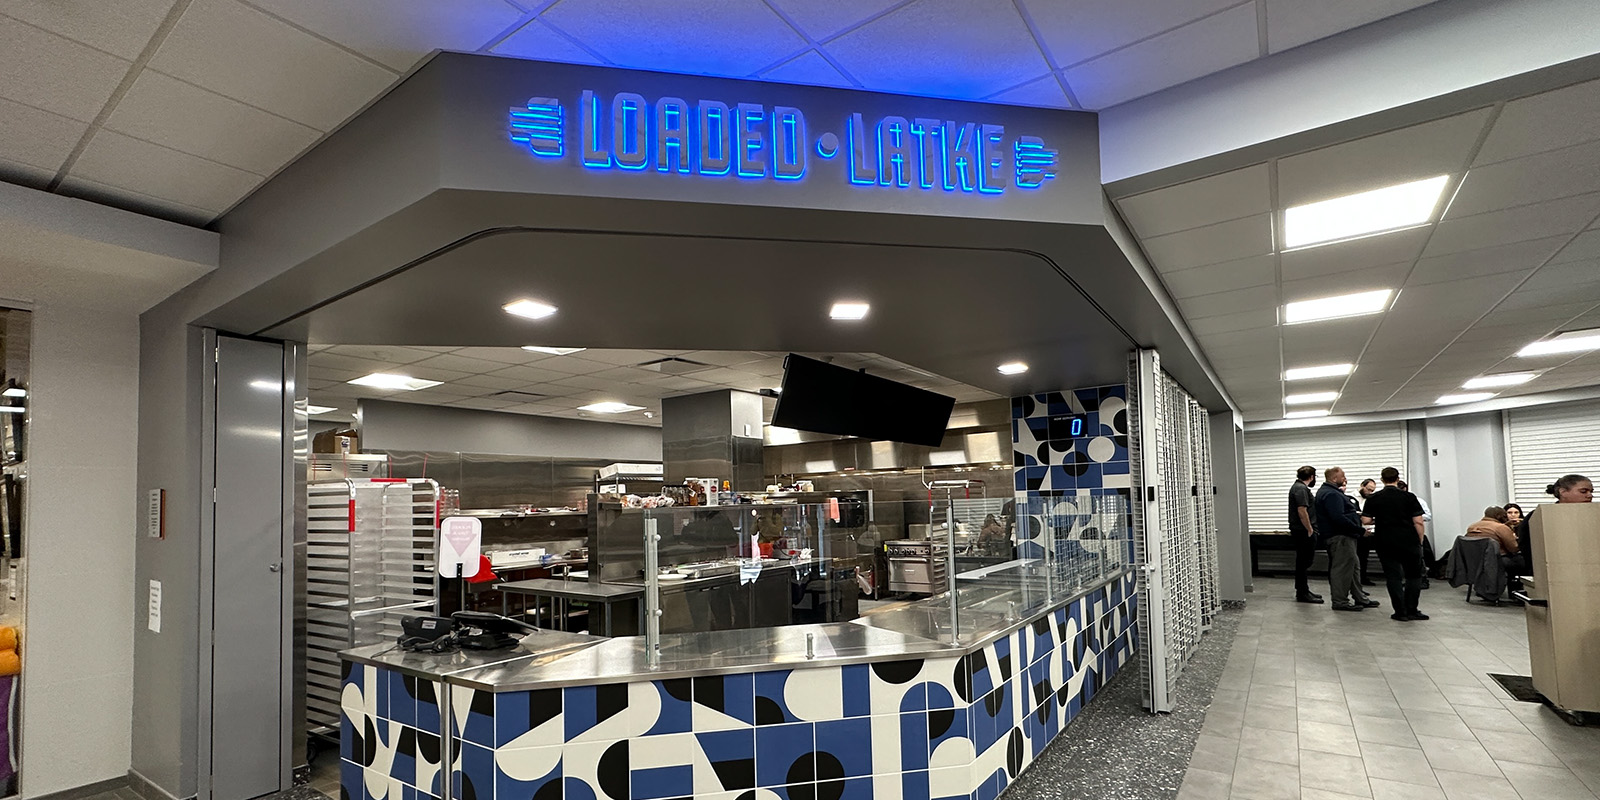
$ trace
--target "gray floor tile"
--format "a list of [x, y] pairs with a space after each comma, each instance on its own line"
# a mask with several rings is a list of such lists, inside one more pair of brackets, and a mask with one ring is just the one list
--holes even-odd
[[1424, 711], [1454, 714], [1454, 708], [1439, 690], [1432, 687], [1430, 683], [1427, 687], [1417, 686], [1394, 687], [1396, 702], [1407, 711]]
[[[1530, 733], [1484, 729], [1476, 731], [1477, 739], [1495, 761], [1509, 761], [1550, 766], [1568, 766], [1537, 737]], [[1600, 761], [1600, 749], [1593, 753], [1594, 761]]]
[[1203, 733], [1197, 738], [1195, 748], [1190, 758], [1191, 767], [1198, 766], [1208, 770], [1231, 772], [1233, 762], [1239, 754], [1239, 739], [1201, 732]]
[[1253, 683], [1248, 694], [1248, 704], [1263, 704], [1283, 706], [1296, 706], [1297, 695], [1295, 686], [1283, 686], [1257, 683]]
[[1371, 793], [1363, 760], [1360, 756], [1348, 756], [1307, 750], [1301, 752], [1300, 779], [1302, 787], [1333, 791], [1360, 797], [1370, 797]]
[[1431, 765], [1422, 751], [1417, 749], [1364, 742], [1361, 746], [1365, 768], [1369, 776], [1402, 782], [1431, 786], [1438, 785]]
[[1245, 726], [1296, 733], [1298, 726], [1297, 710], [1293, 707], [1250, 704], [1245, 708], [1244, 721]]
[[1414, 732], [1420, 735], [1438, 736], [1466, 740], [1475, 740], [1474, 734], [1455, 713], [1443, 713], [1407, 710], [1406, 717]]
[[1300, 796], [1301, 800], [1360, 800], [1360, 796], [1341, 793], [1316, 788], [1302, 787]]
[[1520, 733], [1530, 733], [1518, 718], [1502, 706], [1484, 707], [1458, 706], [1455, 711], [1469, 729], [1476, 733], [1481, 733], [1486, 730]]
[[1457, 686], [1439, 685], [1440, 690], [1449, 702], [1458, 709], [1462, 707], [1501, 708], [1500, 700], [1480, 685], [1466, 686]]
[[1337, 681], [1336, 677], [1332, 680], [1318, 680], [1300, 679], [1295, 686], [1298, 697], [1305, 699], [1338, 700], [1343, 701], [1345, 697], [1343, 684]]
[[1446, 800], [1446, 796], [1440, 788], [1387, 780], [1378, 778], [1370, 778], [1369, 782], [1371, 787], [1373, 800]]
[[1421, 748], [1408, 721], [1404, 719], [1393, 719], [1358, 715], [1352, 718], [1358, 742]]
[[1436, 770], [1435, 774], [1448, 800], [1521, 800], [1519, 795], [1505, 778]]
[[1350, 712], [1346, 704], [1342, 701], [1310, 699], [1303, 699], [1296, 704], [1298, 719], [1339, 724], [1351, 724]]
[[1233, 776], [1231, 797], [1252, 800], [1300, 800], [1299, 769], [1295, 766], [1241, 757], [1236, 764]]
[[1191, 767], [1185, 775], [1183, 783], [1177, 796], [1178, 800], [1227, 800], [1231, 794], [1232, 780], [1231, 773], [1217, 772]]
[[1422, 734], [1418, 733], [1418, 739], [1429, 762], [1435, 770], [1444, 770], [1497, 777], [1502, 773], [1494, 760], [1479, 742]]
[[1256, 728], [1247, 725], [1241, 732], [1238, 747], [1238, 757], [1291, 765], [1299, 765], [1298, 734], [1275, 730]]
[[1520, 796], [1537, 800], [1594, 800], [1595, 796], [1569, 769], [1507, 762], [1500, 766], [1506, 778]]
[[1300, 749], [1354, 756], [1360, 756], [1360, 751], [1354, 728], [1349, 726], [1301, 719], [1299, 723], [1298, 735]]
[[1346, 694], [1347, 706], [1353, 715], [1359, 715], [1397, 719], [1405, 719], [1404, 711], [1387, 691], [1382, 697], [1362, 696]]

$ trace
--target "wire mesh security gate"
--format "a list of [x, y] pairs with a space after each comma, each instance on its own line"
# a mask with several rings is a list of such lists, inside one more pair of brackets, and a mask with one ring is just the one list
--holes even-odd
[[1137, 496], [1132, 504], [1136, 549], [1140, 578], [1140, 626], [1145, 643], [1144, 696], [1146, 707], [1155, 713], [1172, 711], [1175, 684], [1220, 606], [1217, 582], [1217, 544], [1208, 416], [1206, 410], [1161, 369], [1157, 352], [1143, 349], [1130, 359], [1129, 398], [1131, 484]]

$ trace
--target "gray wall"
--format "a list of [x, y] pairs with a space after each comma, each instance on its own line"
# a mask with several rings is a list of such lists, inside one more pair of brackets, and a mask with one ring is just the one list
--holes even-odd
[[1418, 477], [1426, 487], [1426, 496], [1433, 514], [1431, 530], [1436, 551], [1442, 554], [1469, 525], [1480, 518], [1484, 507], [1507, 502], [1510, 495], [1507, 483], [1506, 452], [1500, 411], [1410, 422], [1413, 429], [1423, 428], [1426, 450], [1423, 454], [1409, 453], [1408, 462], [1413, 465], [1427, 464], [1427, 474]]
[[358, 426], [363, 450], [440, 451], [538, 457], [658, 462], [662, 459], [661, 430], [653, 427], [605, 423], [488, 411], [361, 399]]
[[1217, 492], [1215, 500], [1219, 566], [1219, 587], [1221, 598], [1226, 601], [1244, 601], [1249, 575], [1249, 560], [1244, 513], [1245, 503], [1245, 482], [1240, 446], [1243, 436], [1231, 411], [1210, 414], [1210, 428], [1213, 477]]

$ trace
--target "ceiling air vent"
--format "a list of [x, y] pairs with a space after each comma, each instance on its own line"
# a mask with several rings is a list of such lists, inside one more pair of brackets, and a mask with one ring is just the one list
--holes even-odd
[[636, 367], [671, 375], [683, 375], [714, 368], [712, 365], [676, 357], [668, 357], [640, 363]]
[[548, 395], [516, 390], [508, 390], [495, 393], [489, 396], [493, 398], [523, 403], [530, 403], [548, 399]]

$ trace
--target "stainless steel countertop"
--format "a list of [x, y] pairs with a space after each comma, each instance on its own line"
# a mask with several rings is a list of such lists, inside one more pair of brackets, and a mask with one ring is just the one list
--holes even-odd
[[[601, 639], [598, 644], [544, 658], [524, 657], [450, 671], [449, 683], [498, 692], [701, 676], [766, 669], [819, 667], [880, 661], [898, 657], [955, 657], [971, 653], [1043, 616], [1050, 608], [1076, 600], [1099, 586], [1071, 594], [1058, 603], [1037, 603], [1027, 612], [1016, 589], [1000, 587], [984, 588], [982, 597], [974, 597], [975, 586], [962, 589], [971, 602], [960, 609], [961, 625], [976, 632], [956, 645], [949, 642], [948, 605], [942, 595], [849, 622], [663, 635], [660, 668], [649, 668], [644, 637]], [[807, 634], [812, 637], [813, 657], [807, 658]], [[1107, 578], [1107, 582], [1121, 579], [1125, 572]]]
[[419, 678], [437, 681], [464, 671], [478, 670], [492, 665], [525, 662], [545, 663], [608, 640], [603, 637], [541, 629], [537, 632], [524, 636], [516, 647], [500, 650], [463, 650], [443, 654], [407, 652], [392, 644], [369, 645], [340, 652], [340, 657], [345, 660], [391, 669]]

